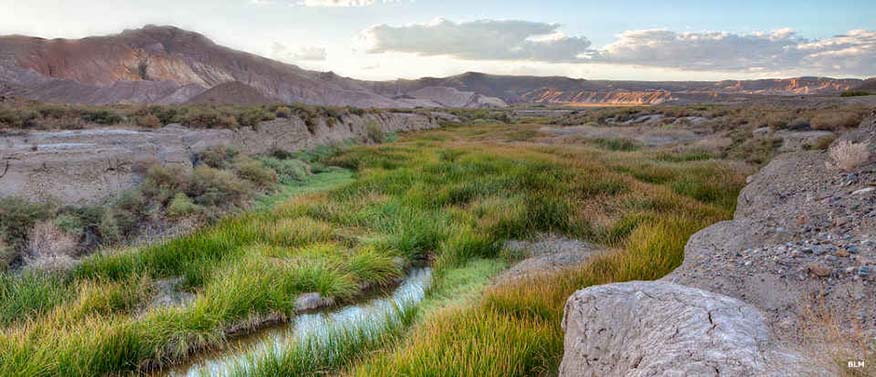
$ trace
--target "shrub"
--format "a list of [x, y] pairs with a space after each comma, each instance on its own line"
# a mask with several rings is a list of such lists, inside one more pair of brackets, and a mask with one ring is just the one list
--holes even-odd
[[113, 212], [108, 210], [103, 212], [97, 225], [97, 229], [102, 242], [106, 244], [116, 243], [123, 239], [123, 233]]
[[155, 115], [159, 119], [162, 124], [178, 123], [182, 122], [181, 116], [182, 118], [183, 113], [179, 107], [167, 106], [150, 106], [146, 111], [150, 114]]
[[292, 115], [292, 109], [286, 106], [279, 106], [274, 109], [274, 113], [276, 117], [283, 118], [290, 118]]
[[231, 161], [240, 154], [234, 149], [223, 145], [208, 148], [198, 153], [196, 157], [198, 163], [206, 165], [212, 168], [221, 169], [227, 168]]
[[845, 171], [851, 171], [868, 161], [871, 153], [868, 151], [869, 143], [853, 143], [844, 139], [829, 149], [829, 155], [835, 166]]
[[238, 176], [251, 182], [261, 189], [270, 187], [278, 181], [277, 173], [265, 166], [260, 162], [251, 158], [243, 156], [239, 156], [234, 162], [233, 169]]
[[238, 122], [241, 126], [247, 127], [258, 128], [259, 124], [264, 121], [268, 121], [276, 119], [276, 114], [268, 111], [260, 107], [256, 107], [244, 111], [239, 114], [237, 118]]
[[853, 90], [849, 90], [842, 93], [841, 92], [841, 97], [848, 97], [865, 96], [872, 95], [874, 94], [866, 91]]
[[366, 135], [368, 140], [372, 141], [376, 143], [380, 143], [384, 142], [386, 138], [386, 134], [380, 126], [380, 124], [374, 121], [369, 121], [366, 125]]
[[17, 254], [14, 249], [6, 244], [4, 240], [0, 237], [0, 272], [5, 271], [14, 260], [16, 258]]
[[24, 199], [12, 197], [0, 199], [0, 234], [2, 234], [7, 245], [15, 249], [23, 249], [26, 245], [26, 241], [30, 230], [36, 222], [50, 218], [54, 213], [54, 206], [50, 203], [32, 203]]
[[304, 161], [296, 159], [281, 159], [273, 157], [263, 157], [259, 159], [263, 165], [275, 172], [280, 182], [285, 183], [289, 183], [295, 181], [301, 181], [311, 175], [310, 166]]
[[135, 123], [136, 121], [137, 126], [145, 128], [156, 129], [162, 127], [162, 122], [157, 115], [151, 114], [142, 115], [135, 118]]
[[82, 120], [103, 125], [110, 125], [120, 123], [124, 121], [124, 117], [111, 110], [105, 109], [98, 109], [94, 110], [86, 110], [82, 113], [81, 118]]
[[187, 190], [189, 183], [189, 173], [185, 171], [183, 167], [177, 166], [169, 166], [153, 165], [148, 170], [144, 181], [140, 189], [143, 194], [157, 203], [166, 204], [176, 193]]
[[78, 240], [72, 235], [63, 231], [51, 221], [43, 221], [36, 224], [32, 229], [29, 235], [26, 259], [28, 264], [37, 268], [54, 270], [68, 268], [72, 263], [72, 256], [75, 255], [78, 244]]
[[54, 218], [54, 223], [62, 230], [67, 233], [78, 237], [83, 234], [84, 227], [81, 219], [77, 216], [73, 214], [67, 213], [63, 213]]
[[836, 130], [857, 127], [861, 120], [861, 116], [857, 113], [840, 111], [823, 111], [815, 114], [815, 115], [811, 120], [811, 127], [818, 130]]
[[168, 205], [167, 210], [167, 215], [172, 218], [178, 218], [191, 215], [199, 211], [200, 207], [193, 202], [190, 198], [183, 193], [180, 192], [175, 195]]
[[233, 206], [241, 204], [248, 198], [252, 190], [251, 186], [244, 181], [239, 180], [235, 175], [230, 172], [219, 170], [204, 166], [199, 166], [193, 170], [191, 183], [188, 189], [187, 194], [194, 199], [195, 203], [202, 205], [215, 206]]
[[236, 128], [238, 125], [238, 121], [233, 115], [222, 112], [214, 108], [197, 107], [189, 111], [184, 115], [182, 117], [181, 121], [184, 125], [195, 128]]

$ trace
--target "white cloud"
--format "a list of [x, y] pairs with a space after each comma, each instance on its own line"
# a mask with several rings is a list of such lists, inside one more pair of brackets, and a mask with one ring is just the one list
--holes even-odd
[[311, 46], [306, 46], [295, 49], [292, 49], [279, 42], [274, 42], [271, 48], [271, 58], [278, 60], [293, 63], [301, 61], [325, 61], [327, 57], [326, 48]]
[[876, 75], [876, 31], [858, 30], [853, 30], [846, 34], [802, 44], [797, 48], [806, 53], [801, 65], [826, 72], [832, 72], [856, 75]]
[[603, 62], [664, 67], [679, 67], [695, 70], [710, 70], [757, 71], [781, 69], [799, 62], [803, 55], [796, 47], [802, 43], [807, 42], [792, 31], [785, 29], [770, 33], [738, 34], [719, 32], [685, 33], [656, 29], [627, 31], [619, 35], [617, 40], [601, 49], [594, 59]]
[[616, 40], [600, 49], [591, 49], [588, 39], [582, 36], [567, 36], [558, 30], [560, 25], [536, 22], [484, 20], [461, 23], [440, 19], [432, 23], [400, 26], [376, 25], [362, 32], [369, 44], [368, 53], [402, 52], [425, 56], [443, 56], [472, 61], [525, 61], [551, 63], [608, 64], [676, 69], [689, 71], [779, 74], [788, 73], [822, 75], [852, 75], [861, 76], [876, 75], [876, 31], [852, 30], [846, 34], [817, 40], [806, 39], [789, 29], [743, 34], [723, 32], [678, 32], [660, 29], [626, 31], [618, 35]]
[[401, 26], [377, 25], [365, 30], [363, 34], [369, 44], [368, 51], [373, 53], [394, 52], [414, 53], [423, 56], [431, 56], [444, 55], [467, 60], [521, 60], [554, 62], [573, 61], [579, 59], [579, 55], [587, 53], [590, 41], [582, 37], [568, 37], [559, 32], [559, 25], [536, 22], [511, 20], [507, 21], [485, 20], [458, 23], [451, 21], [440, 19], [432, 23]]

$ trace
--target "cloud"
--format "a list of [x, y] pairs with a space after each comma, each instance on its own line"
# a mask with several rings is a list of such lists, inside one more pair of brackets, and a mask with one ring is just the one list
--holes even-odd
[[612, 42], [598, 49], [591, 48], [589, 40], [583, 36], [568, 36], [560, 32], [558, 24], [512, 20], [505, 21], [485, 20], [458, 23], [440, 18], [433, 23], [398, 26], [378, 25], [362, 31], [370, 53], [400, 52], [428, 56], [445, 56], [466, 60], [526, 61], [548, 63], [594, 63], [675, 69], [694, 71], [777, 74], [850, 75], [863, 76], [876, 75], [876, 31], [854, 30], [842, 35], [814, 40], [804, 38], [791, 29], [742, 34], [725, 32], [678, 32], [661, 29], [633, 30], [623, 32]]
[[787, 68], [799, 62], [804, 55], [797, 47], [806, 41], [790, 30], [784, 29], [768, 33], [736, 34], [723, 32], [681, 33], [665, 30], [655, 29], [626, 31], [620, 34], [617, 40], [601, 49], [594, 59], [601, 62], [666, 67], [678, 67], [691, 70], [744, 71], [760, 71]]
[[772, 72], [794, 70], [813, 74], [868, 75], [876, 74], [876, 31], [852, 30], [846, 34], [818, 40], [807, 40], [788, 28], [774, 31], [745, 34], [736, 34], [723, 32], [681, 33], [664, 30], [638, 30], [621, 33], [616, 41], [606, 46], [593, 56], [593, 61], [609, 63], [678, 68], [689, 70]]
[[568, 37], [559, 32], [559, 25], [536, 22], [511, 20], [507, 21], [487, 20], [458, 23], [439, 18], [436, 22], [425, 24], [415, 24], [403, 26], [377, 25], [365, 30], [363, 34], [369, 45], [368, 52], [374, 53], [391, 52], [400, 52], [413, 53], [423, 56], [445, 55], [467, 60], [521, 60], [551, 62], [567, 62], [579, 59], [579, 55], [587, 53], [591, 42], [584, 37]]
[[797, 49], [806, 53], [801, 65], [826, 72], [832, 72], [857, 75], [876, 75], [876, 31], [858, 30], [852, 30], [846, 34], [802, 44]]
[[294, 50], [279, 42], [274, 42], [271, 51], [271, 57], [275, 59], [288, 62], [307, 61], [326, 61], [327, 55], [325, 48], [310, 46], [301, 47]]

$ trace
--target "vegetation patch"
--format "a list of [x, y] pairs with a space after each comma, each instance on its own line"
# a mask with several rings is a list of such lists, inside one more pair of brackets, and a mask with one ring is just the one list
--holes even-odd
[[[273, 375], [303, 371], [343, 371], [365, 375], [543, 375], [555, 373], [562, 351], [562, 332], [559, 326], [564, 300], [576, 289], [603, 282], [658, 278], [680, 264], [687, 236], [712, 222], [731, 217], [734, 204], [725, 198], [735, 197], [745, 176], [711, 161], [680, 159], [662, 162], [649, 151], [615, 151], [595, 146], [537, 144], [520, 139], [520, 129], [533, 131], [539, 126], [486, 124], [476, 127], [453, 127], [402, 137], [394, 144], [353, 147], [322, 161], [354, 170], [327, 169], [328, 175], [304, 178], [305, 188], [290, 190], [264, 203], [263, 210], [227, 217], [198, 232], [159, 243], [120, 251], [107, 250], [85, 260], [55, 286], [9, 284], [16, 306], [3, 313], [31, 313], [26, 327], [20, 314], [8, 314], [0, 341], [0, 374], [25, 371], [27, 375], [86, 375], [135, 372], [144, 365], [159, 364], [185, 357], [190, 351], [223, 344], [226, 329], [256, 326], [267, 318], [292, 317], [294, 297], [311, 291], [343, 302], [356, 296], [362, 286], [386, 284], [400, 276], [399, 262], [431, 261], [436, 283], [419, 317], [403, 309], [373, 329], [343, 329], [327, 343], [305, 340], [295, 348], [256, 363], [247, 375]], [[540, 233], [553, 233], [613, 246], [619, 250], [563, 273], [481, 290], [506, 262], [501, 246], [509, 239], [524, 239]], [[231, 170], [202, 166], [188, 177], [156, 173], [142, 197], [161, 198], [161, 209], [171, 204], [181, 212], [237, 200], [241, 185], [258, 186], [257, 182], [237, 175], [238, 159], [220, 158]], [[190, 305], [150, 309], [147, 304], [156, 280], [182, 277], [181, 288], [197, 296]], [[117, 292], [130, 300], [95, 301], [93, 292]], [[119, 210], [143, 212], [143, 203], [133, 199]], [[40, 299], [23, 299], [29, 290], [41, 292]], [[143, 287], [121, 292], [125, 286]]]

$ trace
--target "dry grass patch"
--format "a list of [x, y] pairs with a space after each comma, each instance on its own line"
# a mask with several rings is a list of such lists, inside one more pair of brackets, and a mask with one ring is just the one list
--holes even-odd
[[848, 172], [853, 170], [869, 161], [870, 155], [868, 143], [855, 143], [845, 140], [837, 143], [829, 149], [828, 153], [834, 165], [840, 169]]

